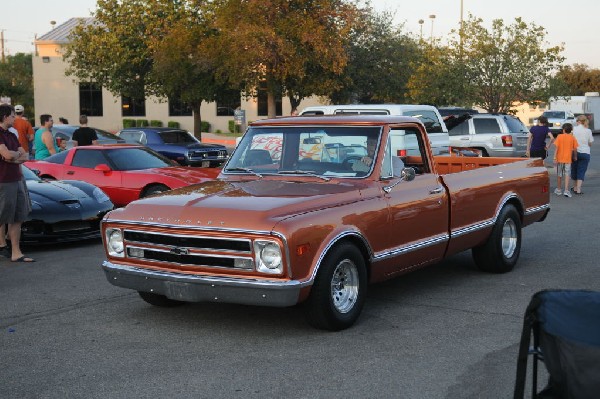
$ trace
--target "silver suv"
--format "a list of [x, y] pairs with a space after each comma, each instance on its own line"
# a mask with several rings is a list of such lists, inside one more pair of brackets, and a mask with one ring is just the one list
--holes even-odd
[[528, 135], [528, 128], [517, 118], [510, 115], [481, 113], [472, 115], [471, 118], [457, 125], [449, 131], [450, 141], [451, 148], [473, 148], [479, 150], [482, 156], [501, 157], [521, 157], [525, 155]]

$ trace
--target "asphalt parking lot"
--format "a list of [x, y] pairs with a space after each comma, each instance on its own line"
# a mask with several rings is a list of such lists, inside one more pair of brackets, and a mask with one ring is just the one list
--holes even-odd
[[[600, 153], [595, 145], [583, 195], [570, 198], [551, 195], [551, 211], [546, 221], [525, 228], [520, 261], [513, 272], [497, 276], [478, 272], [468, 252], [455, 255], [444, 262], [385, 283], [370, 286], [366, 307], [355, 327], [335, 333], [314, 330], [305, 323], [300, 307], [280, 309], [220, 304], [194, 304], [172, 309], [156, 308], [146, 304], [134, 293], [108, 284], [99, 265], [105, 256], [99, 241], [27, 248], [25, 252], [38, 260], [33, 264], [16, 264], [0, 259], [0, 396], [8, 398], [322, 398], [511, 398], [523, 315], [532, 294], [545, 288], [600, 289], [600, 276], [597, 226], [600, 222]], [[551, 168], [551, 190], [557, 184]]]

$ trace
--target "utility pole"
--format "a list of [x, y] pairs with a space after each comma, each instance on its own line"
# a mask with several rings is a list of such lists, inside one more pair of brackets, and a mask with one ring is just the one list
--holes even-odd
[[5, 55], [4, 36], [4, 30], [0, 30], [0, 44], [1, 58], [1, 62], [4, 63], [5, 61]]

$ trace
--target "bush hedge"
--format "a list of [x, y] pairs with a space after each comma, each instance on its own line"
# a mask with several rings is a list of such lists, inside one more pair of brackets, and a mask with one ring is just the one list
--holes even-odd
[[171, 128], [180, 128], [180, 123], [176, 121], [168, 121], [167, 124], [168, 127]]
[[149, 123], [147, 119], [139, 119], [137, 120], [136, 121], [136, 127], [145, 127], [149, 126]]
[[133, 119], [123, 119], [123, 127], [126, 128], [135, 127], [136, 125], [136, 121]]
[[235, 120], [229, 120], [228, 123], [228, 128], [230, 133], [240, 133], [241, 131], [241, 126], [235, 124]]
[[163, 122], [160, 120], [151, 120], [150, 122], [150, 126], [157, 127], [161, 127], [163, 126]]
[[210, 132], [211, 126], [209, 122], [207, 121], [201, 121], [201, 132]]

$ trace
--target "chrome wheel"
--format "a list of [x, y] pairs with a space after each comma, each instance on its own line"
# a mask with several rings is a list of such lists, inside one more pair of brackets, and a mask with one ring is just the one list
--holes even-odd
[[331, 297], [335, 309], [341, 313], [348, 313], [355, 305], [358, 297], [359, 289], [359, 275], [356, 265], [348, 259], [345, 259], [336, 266], [331, 281]]
[[507, 258], [511, 258], [513, 255], [517, 247], [518, 238], [518, 234], [517, 227], [513, 219], [509, 218], [505, 221], [503, 226], [502, 233], [502, 243], [501, 243], [503, 255]]

